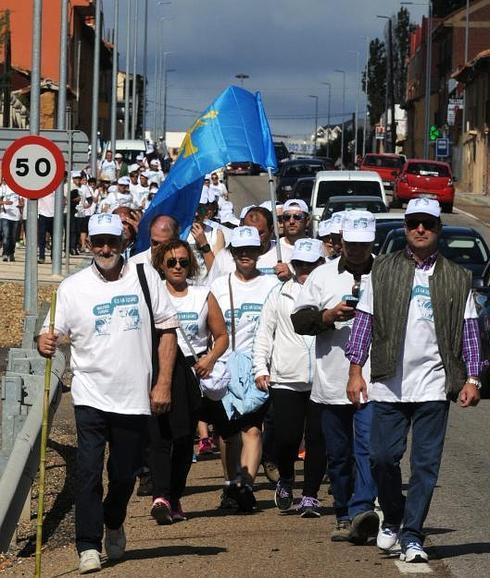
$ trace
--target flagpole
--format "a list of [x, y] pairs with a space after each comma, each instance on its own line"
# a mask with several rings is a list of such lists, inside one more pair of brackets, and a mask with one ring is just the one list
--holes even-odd
[[279, 225], [277, 216], [276, 201], [276, 193], [274, 181], [271, 168], [267, 167], [269, 188], [271, 201], [271, 210], [273, 218], [273, 223], [274, 231], [276, 239], [276, 247], [277, 257], [278, 263], [282, 261], [282, 253], [280, 243], [279, 229]]

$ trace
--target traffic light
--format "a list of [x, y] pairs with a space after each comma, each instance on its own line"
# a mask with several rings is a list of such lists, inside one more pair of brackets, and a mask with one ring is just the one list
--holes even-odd
[[431, 141], [434, 141], [441, 137], [442, 135], [441, 131], [440, 131], [436, 125], [432, 125], [430, 128], [429, 133], [429, 137]]

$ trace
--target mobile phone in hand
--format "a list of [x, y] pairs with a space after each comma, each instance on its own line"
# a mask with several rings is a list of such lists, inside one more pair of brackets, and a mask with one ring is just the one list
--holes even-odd
[[358, 300], [356, 299], [346, 299], [345, 304], [349, 307], [356, 309], [356, 308], [358, 304]]

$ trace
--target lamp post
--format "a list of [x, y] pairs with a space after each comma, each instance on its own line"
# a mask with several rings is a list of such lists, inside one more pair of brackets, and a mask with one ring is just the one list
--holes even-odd
[[349, 51], [356, 56], [356, 97], [355, 112], [354, 135], [354, 147], [353, 160], [355, 164], [357, 156], [358, 144], [358, 127], [359, 105], [359, 100], [360, 96], [359, 89], [360, 84], [359, 80], [360, 68], [360, 51]]
[[129, 139], [129, 105], [130, 101], [129, 94], [129, 80], [130, 76], [129, 72], [130, 50], [130, 42], [131, 20], [131, 11], [132, 4], [131, 0], [128, 0], [127, 5], [126, 41], [125, 75], [124, 92], [125, 99], [124, 110], [124, 138], [125, 140]]
[[172, 54], [171, 52], [164, 52], [164, 95], [163, 114], [162, 131], [163, 139], [166, 146], [166, 137], [167, 115], [167, 105], [168, 83], [168, 74], [177, 70], [175, 69], [167, 69], [167, 55]]
[[345, 70], [336, 69], [335, 72], [341, 74], [342, 74], [342, 118], [341, 141], [341, 156], [340, 154], [341, 162], [341, 170], [345, 169], [344, 168], [344, 144], [345, 134], [344, 136], [345, 130], [345, 98], [346, 86], [345, 82], [346, 78], [346, 74]]
[[363, 140], [362, 153], [364, 158], [366, 151], [367, 124], [368, 120], [368, 98], [369, 76], [369, 53], [370, 41], [368, 37], [366, 37], [366, 41], [367, 45], [366, 50], [366, 62], [365, 69], [366, 73], [365, 88], [366, 95], [365, 106], [364, 122], [363, 131]]
[[248, 75], [243, 73], [239, 73], [235, 75], [235, 79], [236, 78], [240, 80], [240, 85], [242, 88], [244, 84], [244, 80], [248, 79], [251, 77]]
[[328, 91], [327, 114], [327, 143], [326, 154], [329, 159], [330, 157], [330, 139], [331, 135], [330, 124], [330, 119], [331, 97], [331, 83], [326, 81], [325, 80], [322, 84], [327, 86], [328, 87]]
[[425, 130], [424, 137], [424, 158], [428, 158], [429, 154], [429, 146], [430, 116], [431, 95], [432, 89], [431, 84], [432, 54], [432, 0], [429, 0], [425, 3], [410, 2], [406, 1], [400, 3], [403, 5], [412, 5], [427, 6], [428, 12], [426, 43], [426, 68], [425, 83], [424, 126]]
[[137, 88], [137, 62], [138, 40], [138, 22], [139, 4], [137, 1], [134, 8], [134, 20], [133, 43], [133, 47], [132, 86], [131, 109], [131, 131], [130, 129], [131, 139], [134, 140], [136, 135], [137, 117], [137, 108], [136, 104]]
[[377, 18], [386, 19], [388, 22], [388, 43], [389, 55], [388, 62], [389, 72], [388, 76], [389, 82], [387, 83], [385, 105], [385, 139], [384, 141], [385, 153], [387, 148], [387, 140], [388, 114], [388, 108], [391, 107], [391, 130], [390, 128], [391, 140], [389, 150], [395, 153], [396, 139], [395, 103], [394, 92], [394, 69], [393, 46], [392, 23], [392, 17], [381, 15], [377, 15]]
[[96, 0], [95, 5], [95, 37], [94, 56], [93, 71], [92, 94], [92, 112], [91, 135], [91, 172], [93, 177], [97, 178], [97, 157], [99, 106], [100, 60], [101, 30], [101, 0]]
[[317, 150], [317, 142], [318, 120], [318, 103], [319, 97], [316, 95], [308, 95], [309, 98], [315, 99], [315, 118], [314, 122], [315, 122], [313, 137], [314, 135], [314, 156], [316, 156]]

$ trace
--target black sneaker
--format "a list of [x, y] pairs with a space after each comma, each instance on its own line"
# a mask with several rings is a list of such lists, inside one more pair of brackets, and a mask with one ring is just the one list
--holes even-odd
[[256, 499], [253, 490], [249, 485], [245, 484], [239, 488], [238, 496], [238, 500], [239, 510], [245, 513], [249, 513], [253, 512], [256, 508]]
[[139, 484], [137, 490], [137, 496], [143, 497], [146, 496], [153, 496], [153, 491], [152, 480], [150, 472], [143, 472], [139, 477]]
[[10, 255], [9, 258], [9, 262], [15, 262], [15, 258], [14, 255]]
[[339, 542], [350, 541], [351, 524], [350, 520], [337, 520], [335, 528], [331, 534], [331, 541], [335, 542]]
[[239, 507], [238, 498], [239, 489], [235, 484], [224, 486], [220, 499], [220, 503], [217, 509], [224, 510], [232, 510], [236, 511]]
[[377, 536], [379, 528], [379, 517], [377, 513], [373, 511], [366, 511], [358, 514], [352, 519], [350, 536], [348, 540], [357, 545], [361, 545], [366, 544], [369, 538], [372, 537]]
[[275, 504], [280, 511], [288, 511], [291, 507], [293, 503], [293, 496], [292, 485], [290, 481], [280, 480], [277, 484], [274, 496], [274, 500]]

